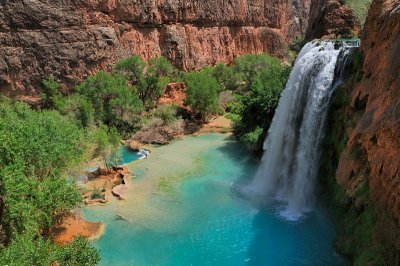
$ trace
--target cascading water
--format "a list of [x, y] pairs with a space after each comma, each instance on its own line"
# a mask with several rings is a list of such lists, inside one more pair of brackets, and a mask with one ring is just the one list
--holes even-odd
[[[280, 100], [267, 137], [264, 143], [264, 154], [258, 171], [253, 181], [244, 188], [246, 194], [258, 202], [277, 200], [286, 204], [285, 208], [281, 213], [286, 219], [297, 220], [305, 213], [311, 210], [314, 202], [314, 192], [321, 150], [320, 149], [321, 143], [324, 136], [324, 126], [331, 96], [340, 79], [342, 70], [346, 63], [349, 51], [343, 48], [335, 47], [335, 42], [323, 41], [315, 41], [305, 45], [298, 56], [285, 89], [282, 93]], [[335, 76], [335, 69], [340, 71]]]

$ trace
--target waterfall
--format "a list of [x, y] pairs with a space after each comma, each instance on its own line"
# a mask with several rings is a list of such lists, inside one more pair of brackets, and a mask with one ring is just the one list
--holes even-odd
[[324, 136], [324, 126], [332, 93], [338, 84], [350, 51], [336, 46], [334, 42], [324, 41], [315, 41], [305, 45], [298, 56], [285, 89], [282, 93], [277, 109], [264, 144], [264, 154], [258, 171], [253, 181], [242, 189], [252, 199], [258, 202], [273, 201], [283, 202], [286, 206], [280, 213], [285, 219], [296, 220], [312, 209], [314, 202], [314, 192], [321, 151], [321, 143]]

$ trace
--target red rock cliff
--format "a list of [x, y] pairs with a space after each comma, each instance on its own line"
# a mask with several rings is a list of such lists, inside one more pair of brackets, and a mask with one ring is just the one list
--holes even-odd
[[351, 133], [346, 149], [342, 154], [336, 174], [338, 183], [346, 188], [347, 193], [351, 194], [360, 187], [363, 182], [368, 182], [372, 200], [380, 205], [400, 222], [400, 2], [396, 0], [374, 0], [369, 12], [362, 39], [362, 50], [364, 54], [363, 77], [352, 92], [352, 104], [360, 106], [366, 110]]
[[111, 68], [115, 61], [136, 53], [145, 59], [161, 55], [165, 56], [181, 69], [196, 69], [223, 61], [230, 62], [236, 55], [266, 52], [284, 57], [286, 45], [291, 38], [304, 34], [307, 27], [310, 0], [298, 1], [272, 0], [206, 0], [198, 1], [176, 0], [160, 0], [156, 1], [144, 0], [25, 0], [17, 1], [5, 0], [0, 3], [0, 88], [2, 93], [11, 96], [26, 94], [37, 94], [42, 79], [52, 74], [66, 86], [71, 87], [88, 75], [98, 70]]
[[312, 0], [309, 16], [309, 23], [306, 34], [306, 39], [310, 40], [323, 37], [326, 38], [335, 38], [338, 36], [356, 35], [359, 31], [361, 26], [358, 19], [350, 8], [342, 4], [342, 1], [336, 0]]

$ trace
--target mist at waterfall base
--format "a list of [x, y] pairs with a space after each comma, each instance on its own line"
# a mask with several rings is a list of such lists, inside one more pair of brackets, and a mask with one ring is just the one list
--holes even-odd
[[332, 94], [345, 72], [346, 63], [350, 50], [336, 46], [334, 42], [326, 41], [316, 41], [306, 44], [296, 60], [285, 89], [282, 93], [277, 109], [264, 144], [264, 154], [254, 180], [240, 188], [241, 192], [257, 204], [281, 206], [281, 216], [288, 220], [298, 220], [313, 209], [315, 201], [315, 190], [321, 152], [321, 144], [325, 132], [325, 122]]

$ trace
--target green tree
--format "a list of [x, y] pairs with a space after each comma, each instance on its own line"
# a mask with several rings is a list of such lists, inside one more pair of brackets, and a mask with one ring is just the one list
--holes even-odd
[[61, 171], [66, 170], [69, 166], [81, 161], [86, 153], [87, 148], [86, 141], [84, 137], [85, 132], [81, 130], [75, 123], [62, 116], [58, 112], [52, 111], [33, 112], [27, 105], [20, 103], [9, 105], [2, 103], [0, 106], [0, 151], [2, 155], [0, 158], [0, 168], [8, 165], [17, 164], [23, 171], [25, 175], [33, 174], [40, 178], [50, 175], [56, 170]]
[[70, 118], [72, 120], [76, 120], [83, 127], [89, 127], [94, 124], [95, 120], [94, 119], [94, 115], [95, 111], [91, 102], [84, 96], [76, 93], [65, 97], [56, 97], [53, 103], [53, 108], [59, 112], [63, 115]]
[[248, 91], [251, 87], [253, 82], [258, 79], [260, 74], [266, 69], [268, 69], [272, 67], [281, 66], [281, 62], [280, 59], [264, 54], [256, 55], [252, 54], [237, 57], [234, 61], [233, 67], [234, 77], [236, 81], [237, 89], [241, 90], [244, 92]]
[[237, 86], [235, 77], [233, 69], [229, 67], [222, 63], [215, 65], [211, 70], [212, 71], [212, 75], [218, 82], [221, 86], [221, 89], [233, 89]]
[[211, 71], [207, 70], [202, 70], [204, 71], [186, 73], [185, 78], [185, 83], [187, 87], [187, 99], [186, 104], [191, 106], [192, 110], [201, 120], [205, 121], [208, 119], [209, 115], [218, 113], [219, 109], [218, 98], [218, 93], [221, 89], [221, 87], [217, 80], [211, 75]]
[[57, 261], [60, 265], [67, 266], [89, 266], [96, 265], [100, 260], [99, 254], [95, 248], [91, 246], [87, 239], [81, 237], [77, 237], [73, 242], [68, 245], [64, 247], [59, 247], [56, 252], [56, 257]]
[[54, 254], [55, 247], [50, 241], [46, 241], [41, 237], [34, 239], [30, 234], [24, 233], [26, 234], [16, 235], [6, 249], [0, 250], [0, 265], [17, 266], [29, 266], [33, 265], [44, 266], [51, 265], [55, 260], [55, 252]]
[[[66, 248], [61, 252], [54, 243], [47, 239], [49, 228], [58, 222], [58, 217], [75, 207], [81, 202], [81, 196], [75, 184], [68, 182], [65, 176], [72, 165], [79, 164], [86, 156], [87, 145], [86, 132], [74, 122], [54, 111], [44, 111], [36, 112], [30, 109], [26, 104], [15, 103], [0, 97], [0, 153], [0, 189], [1, 193], [0, 208], [0, 265], [49, 265], [57, 260], [61, 253], [72, 253]], [[97, 251], [87, 245], [80, 244], [81, 250], [76, 250], [76, 256], [81, 258], [86, 257], [93, 258], [88, 265], [95, 265]], [[80, 263], [67, 265], [85, 265]]]
[[53, 76], [50, 76], [50, 78], [46, 80], [43, 80], [43, 91], [41, 95], [43, 103], [45, 107], [52, 107], [54, 98], [59, 97], [61, 93], [60, 92], [60, 85], [55, 79]]
[[115, 69], [128, 77], [132, 85], [134, 85], [137, 89], [138, 95], [144, 106], [149, 107], [154, 107], [156, 101], [161, 95], [165, 86], [169, 83], [175, 72], [174, 68], [166, 58], [161, 57], [150, 59], [147, 64], [137, 56], [133, 56], [116, 63]]
[[104, 125], [100, 125], [94, 133], [93, 138], [96, 146], [94, 154], [95, 157], [100, 157], [103, 159], [104, 165], [108, 168], [115, 163], [115, 158], [111, 157], [111, 161], [109, 160], [111, 154], [115, 153], [118, 149], [120, 144], [121, 138], [116, 128], [115, 127], [109, 128]]
[[92, 266], [97, 265], [100, 260], [99, 254], [95, 248], [93, 248], [87, 240], [81, 237], [77, 238], [67, 246], [60, 247], [42, 238], [33, 238], [28, 234], [24, 233], [15, 237], [8, 247], [0, 252], [0, 265], [17, 266], [33, 266], [31, 265], [45, 266], [52, 265], [56, 262], [61, 266]]
[[290, 73], [290, 68], [281, 64], [280, 60], [266, 55], [250, 55], [236, 59], [233, 67], [234, 71], [241, 77], [241, 86], [237, 92], [241, 94], [237, 97], [237, 102], [229, 106], [230, 111], [234, 113], [234, 133], [253, 150], [260, 151], [262, 148], [262, 144], [273, 118], [280, 94], [286, 83]]
[[80, 115], [83, 124], [87, 124], [92, 118], [98, 125], [103, 123], [110, 127], [115, 126], [118, 130], [124, 134], [128, 134], [137, 128], [140, 117], [140, 115], [143, 110], [143, 106], [134, 88], [128, 84], [128, 81], [126, 77], [117, 73], [108, 74], [100, 70], [95, 76], [90, 77], [76, 88], [76, 92], [86, 98], [90, 105], [81, 103], [80, 109]]

